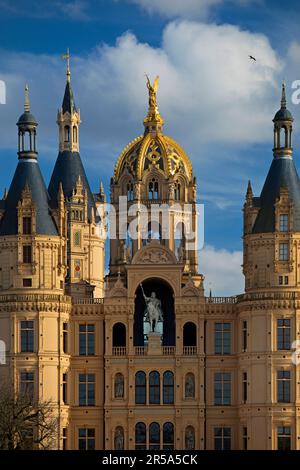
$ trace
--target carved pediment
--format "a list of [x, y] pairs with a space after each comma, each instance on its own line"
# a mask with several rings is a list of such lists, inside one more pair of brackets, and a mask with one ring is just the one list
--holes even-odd
[[111, 288], [107, 294], [108, 297], [127, 297], [127, 290], [124, 285], [120, 277], [119, 276], [114, 286]]
[[132, 260], [132, 264], [177, 264], [177, 260], [173, 252], [172, 252], [167, 248], [163, 246], [156, 239], [148, 245], [139, 250], [135, 255]]
[[190, 277], [188, 281], [182, 290], [182, 296], [185, 297], [193, 297], [201, 295], [199, 290], [195, 285], [191, 277]]

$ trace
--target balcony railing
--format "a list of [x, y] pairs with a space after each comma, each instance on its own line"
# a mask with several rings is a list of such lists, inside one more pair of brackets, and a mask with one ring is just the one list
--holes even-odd
[[235, 296], [231, 296], [233, 297], [206, 297], [205, 300], [206, 303], [219, 304], [235, 304], [237, 301], [237, 297]]
[[103, 298], [75, 298], [73, 301], [74, 304], [81, 305], [99, 304], [103, 304], [104, 300]]
[[143, 346], [139, 346], [135, 347], [135, 355], [140, 356], [144, 356], [146, 354], [147, 348]]
[[175, 353], [175, 346], [164, 346], [162, 347], [163, 355], [174, 355]]
[[197, 346], [184, 346], [183, 349], [183, 355], [185, 355], [192, 356], [197, 354]]
[[112, 355], [117, 356], [125, 356], [126, 354], [126, 347], [113, 347], [112, 350]]

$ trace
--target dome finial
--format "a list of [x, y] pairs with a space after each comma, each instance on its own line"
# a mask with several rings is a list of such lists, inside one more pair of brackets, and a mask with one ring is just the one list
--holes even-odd
[[285, 80], [283, 80], [282, 85], [282, 92], [281, 103], [281, 107], [282, 109], [286, 109], [287, 104], [286, 95], [286, 89]]
[[145, 128], [146, 126], [146, 131], [150, 130], [149, 129], [149, 125], [152, 125], [157, 131], [158, 125], [161, 129], [164, 121], [159, 112], [157, 102], [157, 93], [159, 78], [157, 75], [152, 86], [149, 78], [147, 74], [146, 74], [148, 93], [149, 91], [149, 105], [148, 114], [144, 121]]
[[30, 111], [29, 94], [29, 88], [27, 83], [25, 86], [25, 94], [24, 109], [25, 113], [29, 113]]
[[67, 61], [67, 71], [66, 73], [67, 77], [67, 81], [70, 82], [70, 57], [71, 57], [70, 55], [69, 48], [67, 48], [67, 52], [66, 54], [62, 54], [61, 59], [62, 57], [62, 59]]

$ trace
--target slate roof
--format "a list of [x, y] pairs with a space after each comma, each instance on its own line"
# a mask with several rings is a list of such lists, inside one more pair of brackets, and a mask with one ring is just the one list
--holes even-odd
[[71, 114], [72, 113], [76, 111], [76, 107], [73, 93], [71, 85], [72, 84], [68, 81], [67, 81], [64, 95], [63, 99], [62, 108], [63, 113], [68, 112]]
[[27, 184], [31, 191], [33, 201], [36, 207], [36, 233], [43, 235], [59, 235], [54, 221], [51, 215], [49, 207], [49, 197], [40, 169], [37, 161], [33, 159], [20, 159], [18, 164], [6, 198], [3, 205], [4, 205], [5, 212], [0, 225], [0, 235], [14, 235], [18, 233], [17, 212], [17, 206], [22, 194], [23, 190]]
[[64, 195], [67, 198], [71, 197], [79, 175], [81, 177], [81, 181], [87, 192], [88, 202], [88, 215], [90, 216], [92, 207], [95, 211], [95, 202], [86, 175], [79, 152], [63, 151], [64, 152], [59, 152], [51, 178], [48, 189], [51, 200], [52, 207], [57, 207], [57, 198], [60, 182], [62, 184]]
[[293, 231], [297, 231], [300, 232], [300, 183], [296, 168], [293, 159], [289, 157], [282, 157], [278, 158], [274, 158], [270, 168], [260, 196], [260, 209], [253, 227], [252, 233], [260, 233], [275, 232], [275, 211], [274, 204], [279, 196], [280, 188], [284, 187], [288, 189], [290, 199], [293, 201]]

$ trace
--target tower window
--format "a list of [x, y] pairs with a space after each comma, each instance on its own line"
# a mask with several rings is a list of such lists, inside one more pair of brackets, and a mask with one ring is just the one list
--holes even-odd
[[30, 235], [32, 232], [31, 224], [32, 220], [31, 217], [23, 217], [23, 234], [26, 235]]
[[288, 223], [289, 221], [288, 214], [280, 214], [279, 227], [280, 232], [287, 232], [288, 230]]
[[127, 184], [127, 200], [129, 201], [133, 201], [134, 199], [134, 191], [133, 182], [132, 184], [131, 182]]
[[280, 450], [290, 450], [291, 448], [291, 427], [281, 426], [277, 428], [277, 449]]
[[63, 391], [62, 389], [63, 400], [64, 404], [67, 404], [67, 373], [63, 373], [62, 378], [62, 385]]
[[20, 394], [30, 399], [31, 400], [33, 400], [34, 396], [34, 373], [32, 372], [21, 372], [20, 375]]
[[243, 402], [246, 403], [247, 401], [248, 391], [247, 376], [247, 372], [243, 372]]
[[290, 319], [283, 319], [283, 318], [277, 320], [277, 350], [290, 350], [290, 342], [291, 330]]
[[20, 327], [21, 339], [21, 352], [34, 352], [34, 321], [21, 321]]
[[150, 200], [157, 200], [158, 198], [159, 193], [158, 188], [158, 182], [154, 179], [153, 179], [149, 182], [148, 189], [148, 196]]
[[280, 243], [279, 246], [279, 260], [282, 261], [288, 261], [289, 257], [288, 247], [288, 243]]
[[77, 143], [77, 127], [75, 126], [73, 126], [73, 142], [76, 143]]
[[176, 180], [174, 191], [174, 198], [175, 200], [180, 201], [181, 197], [181, 186], [179, 182], [177, 181]]
[[80, 248], [81, 244], [81, 235], [80, 231], [75, 231], [74, 234], [74, 244], [75, 246], [79, 246]]
[[63, 450], [67, 450], [67, 428], [63, 428], [62, 431], [62, 448]]
[[243, 432], [242, 436], [243, 442], [243, 450], [247, 450], [248, 448], [248, 432], [247, 427], [243, 427]]
[[70, 142], [70, 128], [69, 126], [65, 126], [64, 131], [64, 141], [66, 142]]
[[32, 263], [32, 246], [30, 245], [23, 245], [23, 263], [30, 264], [28, 263]]
[[23, 281], [23, 287], [32, 287], [32, 279], [30, 278], [24, 278]]
[[248, 331], [248, 325], [247, 321], [243, 321], [242, 339], [242, 349], [244, 352], [247, 351], [247, 347]]
[[278, 371], [277, 372], [277, 402], [280, 403], [290, 403], [290, 371], [288, 370], [280, 370]]
[[66, 355], [68, 352], [68, 323], [64, 322], [63, 325], [63, 331], [62, 329], [63, 335], [63, 351]]

